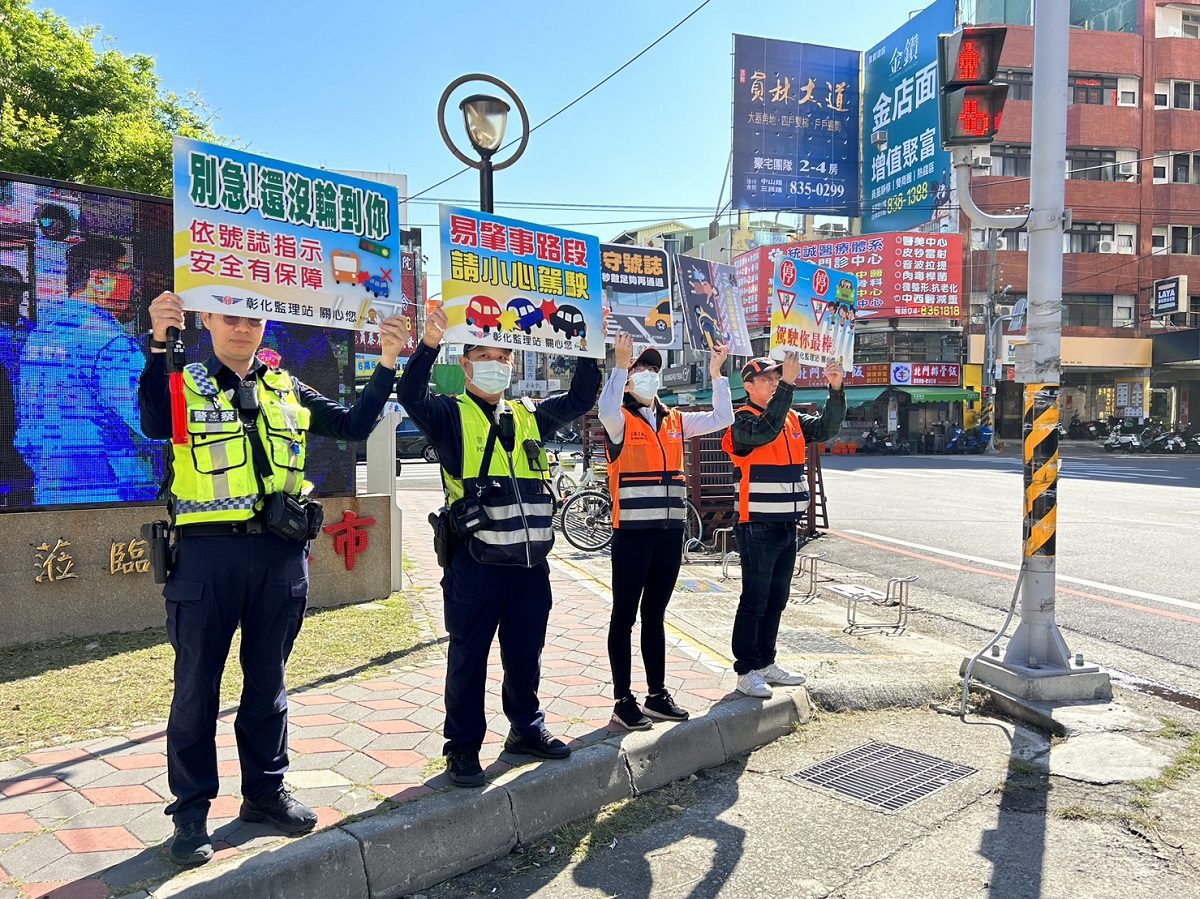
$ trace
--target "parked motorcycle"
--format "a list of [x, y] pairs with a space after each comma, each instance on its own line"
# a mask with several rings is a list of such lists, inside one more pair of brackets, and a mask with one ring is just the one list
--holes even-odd
[[862, 442], [858, 449], [859, 453], [867, 454], [880, 453], [884, 451], [885, 440], [878, 427], [877, 422], [862, 433]]
[[1120, 423], [1113, 425], [1103, 445], [1106, 452], [1114, 452], [1119, 449], [1131, 453], [1135, 448], [1138, 438], [1134, 432], [1125, 432]]
[[883, 446], [883, 453], [891, 455], [906, 455], [911, 454], [912, 450], [908, 440], [900, 437], [898, 431], [894, 434], [890, 433], [886, 435]]

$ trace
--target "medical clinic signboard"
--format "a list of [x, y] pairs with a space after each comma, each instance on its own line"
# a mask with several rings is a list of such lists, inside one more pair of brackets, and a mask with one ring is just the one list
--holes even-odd
[[937, 36], [954, 30], [956, 0], [937, 0], [865, 54], [862, 132], [862, 229], [864, 233], [910, 229], [940, 218], [950, 219], [942, 230], [957, 232], [957, 218], [953, 215], [950, 154], [941, 147], [938, 116]]
[[[962, 237], [958, 234], [923, 234], [904, 232], [845, 238], [835, 241], [810, 241], [757, 249], [736, 258], [744, 308], [751, 323], [765, 323], [770, 307], [770, 274], [774, 269], [773, 257], [783, 255], [855, 275], [858, 280], [856, 321], [884, 318], [956, 319], [962, 317]], [[757, 279], [750, 275], [750, 271], [758, 271]]]
[[733, 134], [732, 195], [734, 208], [756, 210], [811, 210], [835, 215], [858, 216], [859, 53], [851, 50], [734, 34]]
[[381, 318], [413, 311], [400, 294], [396, 271], [400, 250], [397, 188], [176, 136], [174, 143], [174, 286], [188, 310], [240, 314], [294, 323], [357, 330], [377, 330]]

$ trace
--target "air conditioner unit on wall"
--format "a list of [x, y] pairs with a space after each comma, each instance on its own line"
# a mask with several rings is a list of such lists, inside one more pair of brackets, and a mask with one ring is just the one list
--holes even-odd
[[1111, 254], [1116, 252], [1115, 240], [1100, 240], [1098, 243], [1098, 253]]
[[977, 155], [972, 158], [972, 168], [979, 170], [990, 170], [992, 166], [992, 157], [989, 155]]
[[1138, 163], [1135, 161], [1119, 162], [1118, 171], [1122, 177], [1131, 178], [1136, 178], [1138, 174]]

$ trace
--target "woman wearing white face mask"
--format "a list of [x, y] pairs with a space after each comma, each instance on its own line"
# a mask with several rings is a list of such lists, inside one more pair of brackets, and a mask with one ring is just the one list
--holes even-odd
[[[685, 413], [665, 407], [658, 399], [662, 358], [658, 349], [647, 348], [633, 361], [633, 338], [623, 332], [616, 337], [615, 366], [599, 401], [599, 418], [606, 431], [614, 534], [612, 549], [613, 606], [608, 637], [608, 650], [613, 679], [615, 705], [612, 723], [629, 730], [645, 730], [652, 726], [648, 716], [663, 720], [682, 720], [688, 717], [665, 688], [665, 640], [664, 617], [680, 568], [685, 517], [686, 482], [683, 472], [684, 440], [724, 429], [734, 422], [728, 380], [720, 372], [729, 351], [723, 345], [714, 347], [710, 363], [713, 386], [713, 411]], [[640, 707], [631, 690], [631, 631], [641, 606], [641, 647], [647, 678], [648, 696]]]

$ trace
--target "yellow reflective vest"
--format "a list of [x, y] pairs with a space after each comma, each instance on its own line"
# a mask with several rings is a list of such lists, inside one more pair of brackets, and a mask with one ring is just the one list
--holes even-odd
[[[553, 498], [548, 487], [548, 463], [534, 411], [523, 402], [507, 403], [512, 411], [515, 435], [514, 449], [510, 454], [496, 439], [487, 472], [482, 470], [489, 437], [493, 423], [476, 401], [466, 393], [457, 397], [463, 440], [462, 478], [454, 478], [442, 468], [448, 506], [469, 494], [478, 498], [488, 515], [489, 523], [469, 538], [467, 545], [473, 557], [480, 563], [532, 567], [545, 559], [554, 543], [553, 518]], [[534, 444], [537, 451], [533, 460], [525, 450]]]
[[[186, 402], [188, 438], [187, 445], [171, 444], [174, 465], [170, 487], [175, 525], [243, 521], [252, 518], [261, 504], [259, 484], [255, 474], [253, 454], [247, 431], [228, 391], [222, 391], [202, 363], [187, 364], [183, 373]], [[298, 497], [313, 486], [305, 480], [306, 436], [312, 413], [300, 404], [294, 381], [284, 370], [270, 369], [256, 379], [260, 409], [255, 424], [269, 463], [270, 471], [260, 473], [265, 493], [284, 492]]]

